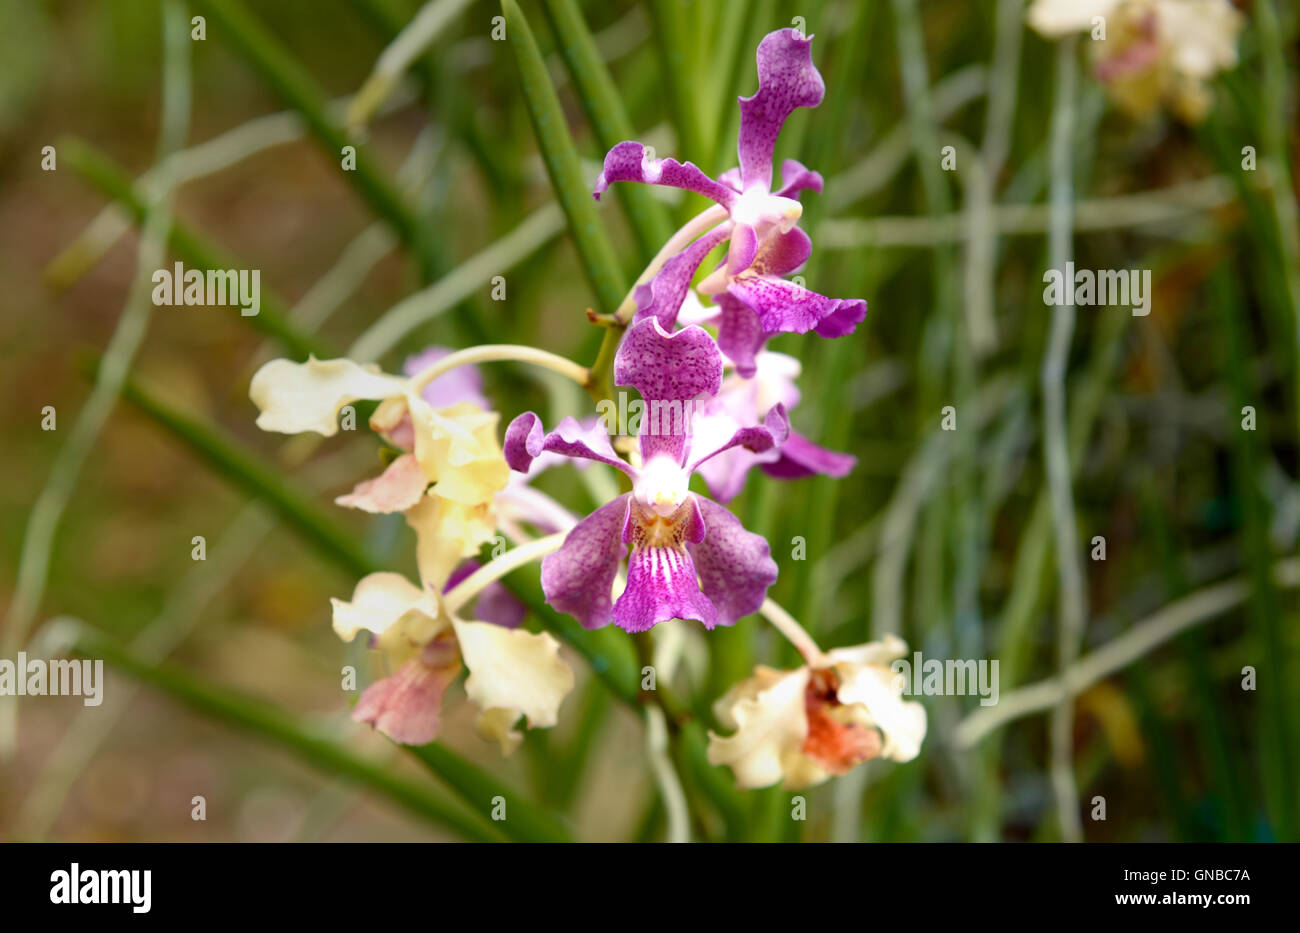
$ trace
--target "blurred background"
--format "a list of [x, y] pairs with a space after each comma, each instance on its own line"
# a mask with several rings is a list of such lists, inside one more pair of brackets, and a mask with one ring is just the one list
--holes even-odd
[[[797, 430], [860, 461], [850, 477], [781, 483], [754, 473], [732, 510], [771, 541], [782, 572], [771, 594], [829, 648], [896, 632], [928, 658], [998, 659], [1000, 704], [983, 710], [974, 696], [924, 696], [930, 730], [915, 762], [873, 762], [807, 793], [807, 821], [789, 820], [789, 792], [732, 793], [730, 773], [679, 761], [699, 838], [907, 841], [1067, 839], [1053, 794], [1052, 763], [1074, 774], [1087, 841], [1300, 840], [1300, 635], [1297, 624], [1300, 252], [1295, 191], [1297, 11], [1292, 3], [1239, 2], [1238, 63], [1206, 81], [1209, 104], [1194, 123], [1165, 99], [1140, 101], [1101, 80], [1089, 36], [1057, 43], [1028, 28], [1019, 0], [545, 2], [520, 4], [564, 119], [541, 130], [572, 140], [585, 199], [608, 146], [631, 137], [715, 174], [735, 164], [736, 96], [755, 91], [754, 47], [773, 28], [803, 27], [828, 88], [823, 104], [791, 118], [776, 150], [823, 173], [826, 190], [802, 197], [815, 252], [803, 276], [816, 292], [870, 302], [866, 323], [847, 339], [782, 336], [769, 345], [804, 361]], [[84, 840], [427, 840], [465, 835], [399, 801], [384, 779], [453, 801], [459, 784], [348, 719], [340, 667], [374, 663], [330, 631], [330, 596], [348, 597], [365, 560], [412, 572], [412, 538], [398, 516], [368, 518], [331, 502], [378, 466], [375, 438], [364, 430], [323, 441], [259, 433], [247, 384], [271, 357], [339, 356], [364, 335], [388, 372], [429, 344], [528, 343], [590, 363], [601, 335], [584, 316], [627, 288], [667, 235], [706, 204], [643, 189], [602, 200], [596, 237], [615, 260], [594, 285], [560, 208], [520, 82], [521, 31], [499, 40], [496, 3], [399, 0], [196, 0], [171, 7], [186, 47], [164, 43], [164, 5], [148, 0], [0, 0], [0, 432], [0, 596], [7, 607], [0, 657], [38, 651], [54, 617], [75, 618], [129, 655], [108, 666], [104, 705], [86, 709], [76, 697], [26, 698], [0, 769], [0, 838]], [[510, 760], [476, 737], [460, 686], [449, 697], [440, 744], [564, 819], [579, 840], [662, 839], [667, 819], [647, 762], [644, 720], [569, 651], [580, 680], [554, 731], [533, 734]], [[1082, 269], [1151, 270], [1151, 314], [1080, 306], [1061, 364], [1077, 552], [1059, 554], [1045, 451], [1044, 367], [1055, 310], [1043, 304], [1043, 273], [1062, 255]], [[228, 307], [151, 307], [131, 291], [165, 179], [157, 158], [179, 126], [169, 244], [160, 266], [260, 269], [263, 311], [249, 318]], [[689, 639], [680, 690], [701, 708], [760, 663], [796, 663], [764, 621], [752, 616], [731, 629]], [[591, 401], [516, 365], [491, 365], [483, 378], [501, 416], [591, 414]], [[1062, 612], [1084, 619], [1079, 652], [1092, 671], [1054, 748], [1050, 682], [1060, 666]], [[400, 33], [418, 14], [425, 34], [393, 82], [366, 83]], [[580, 514], [595, 506], [588, 484], [559, 469], [540, 484]], [[207, 687], [258, 700], [244, 719], [194, 695]], [[97, 421], [94, 385], [124, 374], [124, 396]], [[311, 742], [380, 764], [362, 780]], [[297, 738], [267, 741], [263, 714], [282, 718]], [[302, 502], [337, 534], [313, 537]], [[343, 144], [357, 147], [358, 169], [342, 171]]]

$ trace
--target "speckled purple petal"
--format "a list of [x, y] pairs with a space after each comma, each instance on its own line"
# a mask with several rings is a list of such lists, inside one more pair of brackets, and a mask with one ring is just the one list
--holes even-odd
[[707, 533], [699, 544], [689, 545], [704, 593], [717, 610], [717, 624], [728, 625], [757, 610], [765, 598], [767, 590], [777, 578], [778, 570], [767, 542], [762, 536], [747, 531], [736, 517], [724, 507], [697, 496]]
[[628, 632], [644, 632], [660, 622], [672, 619], [696, 619], [710, 629], [716, 624], [717, 612], [711, 602], [701, 593], [694, 564], [687, 547], [703, 540], [706, 530], [696, 495], [691, 498], [672, 519], [664, 520], [632, 500], [621, 538], [631, 546], [628, 562], [627, 586], [613, 608], [613, 622]]
[[[424, 387], [421, 394], [425, 401], [435, 408], [448, 407], [463, 401], [471, 402], [482, 408], [490, 410], [492, 405], [482, 392], [482, 374], [475, 365], [465, 365], [456, 368], [435, 379]], [[431, 346], [424, 350], [407, 357], [403, 364], [403, 373], [410, 378], [451, 353], [450, 349], [438, 346]]]
[[769, 237], [754, 257], [749, 271], [754, 274], [763, 275], [784, 276], [803, 266], [811, 254], [812, 248], [811, 240], [803, 230], [796, 227], [785, 233], [776, 233]]
[[[662, 328], [657, 319], [651, 317], [630, 327], [619, 346], [614, 363], [614, 380], [617, 385], [635, 387], [647, 405], [640, 441], [643, 463], [658, 454], [667, 454], [682, 463], [685, 455], [690, 420], [684, 417], [686, 402], [716, 395], [721, 384], [722, 358], [717, 345], [707, 331], [698, 326], [691, 326], [671, 334]], [[651, 424], [659, 426], [653, 434], [645, 429]]]
[[834, 338], [844, 336], [854, 332], [857, 325], [864, 320], [867, 312], [867, 301], [860, 299], [845, 299], [840, 301], [839, 306], [818, 324], [815, 330], [818, 335], [828, 338]]
[[670, 158], [659, 160], [650, 159], [643, 144], [632, 141], [625, 141], [614, 146], [605, 157], [603, 169], [595, 184], [593, 196], [598, 200], [611, 183], [626, 181], [660, 185], [688, 190], [705, 196], [729, 208], [735, 201], [738, 193], [711, 178], [691, 162], [680, 163]]
[[774, 193], [783, 197], [795, 197], [797, 193], [803, 190], [813, 190], [819, 193], [823, 190], [824, 181], [819, 172], [808, 169], [795, 159], [787, 159], [782, 162], [782, 187]]
[[709, 253], [730, 236], [729, 231], [724, 227], [705, 234], [668, 261], [649, 283], [636, 287], [635, 298], [638, 308], [634, 321], [640, 321], [651, 316], [657, 318], [664, 330], [670, 331], [675, 327], [677, 316], [696, 272]]
[[784, 479], [794, 479], [819, 474], [838, 478], [847, 475], [857, 463], [855, 456], [821, 447], [796, 432], [791, 431], [786, 441], [782, 446], [778, 460], [761, 464], [761, 468], [770, 475]]
[[559, 549], [543, 559], [541, 571], [541, 582], [547, 602], [557, 610], [574, 616], [584, 628], [598, 628], [610, 622], [612, 603], [612, 586], [626, 547], [622, 538], [631, 494], [624, 494], [594, 511], [570, 531]]
[[742, 447], [753, 453], [762, 453], [782, 446], [790, 433], [789, 419], [784, 406], [778, 402], [767, 414], [760, 425], [743, 426], [734, 432], [731, 437], [715, 448], [707, 451], [692, 450], [692, 456], [697, 457], [689, 467], [692, 472], [702, 464], [718, 454], [736, 447]]
[[[764, 332], [768, 335], [779, 333], [805, 333], [816, 328], [829, 318], [835, 317], [836, 322], [846, 323], [856, 315], [857, 308], [843, 308], [846, 304], [851, 306], [864, 305], [859, 320], [865, 315], [865, 303], [860, 300], [846, 300], [830, 298], [819, 294], [795, 282], [771, 276], [746, 275], [733, 280], [728, 289], [730, 294], [750, 307], [758, 317]], [[854, 327], [850, 326], [842, 333], [850, 333]]]
[[738, 373], [746, 378], [752, 378], [757, 371], [756, 356], [763, 346], [767, 338], [757, 314], [747, 305], [738, 299], [725, 292], [714, 297], [720, 309], [718, 321], [718, 344], [721, 350], [734, 364]]
[[606, 433], [587, 428], [571, 417], [565, 417], [549, 435], [544, 430], [540, 419], [534, 412], [525, 412], [514, 419], [507, 429], [503, 446], [505, 459], [512, 469], [522, 473], [528, 472], [535, 459], [545, 452], [552, 452], [573, 458], [593, 460], [611, 465], [629, 475], [633, 472], [630, 466], [614, 452]]
[[727, 275], [735, 276], [749, 268], [757, 258], [759, 245], [757, 234], [753, 227], [745, 224], [736, 224], [732, 231], [726, 263]]
[[761, 41], [756, 54], [759, 88], [753, 96], [739, 100], [741, 117], [738, 144], [738, 150], [744, 190], [758, 183], [770, 189], [772, 174], [772, 158], [776, 140], [787, 117], [797, 107], [815, 107], [821, 102], [825, 89], [822, 77], [811, 61], [811, 37], [805, 38], [792, 28], [771, 32]]

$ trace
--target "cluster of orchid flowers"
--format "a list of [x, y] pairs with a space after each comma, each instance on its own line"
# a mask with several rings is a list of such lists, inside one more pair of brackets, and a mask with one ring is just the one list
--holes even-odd
[[[732, 734], [710, 736], [709, 760], [731, 768], [740, 787], [808, 787], [876, 756], [905, 761], [917, 756], [926, 726], [924, 707], [902, 699], [902, 681], [888, 666], [907, 649], [898, 639], [825, 652], [766, 595], [779, 573], [767, 542], [727, 509], [754, 467], [779, 479], [848, 474], [855, 458], [817, 445], [791, 430], [788, 412], [798, 404], [799, 360], [764, 348], [779, 333], [851, 334], [866, 315], [866, 301], [826, 298], [787, 278], [808, 259], [812, 241], [798, 226], [802, 190], [821, 191], [822, 177], [792, 159], [783, 162], [780, 186], [773, 190], [773, 152], [779, 132], [794, 108], [819, 105], [825, 86], [811, 59], [811, 40], [788, 28], [765, 36], [757, 50], [759, 90], [740, 102], [739, 167], [714, 179], [689, 162], [655, 160], [639, 142], [622, 142], [608, 153], [593, 196], [622, 181], [662, 185], [700, 193], [716, 203], [671, 238], [610, 323], [625, 330], [613, 360], [613, 382], [637, 390], [650, 413], [634, 441], [615, 448], [608, 423], [566, 417], [549, 433], [532, 411], [514, 418], [498, 442], [499, 417], [483, 394], [476, 363], [510, 359], [547, 366], [589, 387], [587, 369], [536, 348], [489, 345], [455, 352], [433, 349], [408, 360], [400, 377], [348, 360], [270, 361], [254, 376], [250, 392], [265, 431], [336, 433], [341, 409], [361, 399], [380, 402], [369, 422], [392, 454], [385, 470], [336, 502], [373, 513], [401, 513], [416, 535], [419, 585], [396, 573], [376, 572], [360, 580], [350, 601], [333, 600], [333, 628], [347, 642], [364, 631], [390, 672], [364, 690], [352, 714], [402, 744], [424, 744], [436, 737], [443, 695], [466, 667], [465, 693], [479, 711], [476, 728], [508, 753], [522, 739], [517, 726], [552, 727], [575, 678], [552, 635], [523, 630], [524, 609], [499, 583], [510, 571], [539, 558], [546, 602], [590, 630], [610, 624], [638, 634], [669, 620], [696, 620], [709, 630], [761, 611], [799, 648], [807, 663], [788, 672], [761, 667], [717, 702], [718, 719]], [[565, 461], [604, 463], [625, 475], [625, 491], [580, 520], [529, 480]], [[725, 258], [692, 291], [691, 284], [708, 255], [726, 242]], [[501, 534], [515, 545], [480, 567], [475, 557]], [[713, 498], [690, 491], [690, 478], [698, 471]]]

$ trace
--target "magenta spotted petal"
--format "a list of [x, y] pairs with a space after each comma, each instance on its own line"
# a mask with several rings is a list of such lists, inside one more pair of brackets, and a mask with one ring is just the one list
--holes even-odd
[[811, 37], [806, 38], [793, 28], [768, 33], [760, 43], [756, 54], [759, 86], [754, 96], [739, 99], [741, 116], [738, 146], [743, 190], [758, 184], [769, 189], [772, 176], [772, 158], [777, 138], [787, 118], [797, 107], [814, 107], [820, 104], [825, 92], [824, 81], [811, 60]]
[[726, 508], [701, 497], [698, 501], [707, 533], [700, 543], [689, 546], [701, 582], [702, 590], [717, 611], [716, 624], [729, 625], [758, 609], [765, 599], [767, 590], [777, 579], [778, 568], [770, 553], [769, 545], [763, 537], [745, 530], [740, 521]]
[[638, 182], [682, 189], [700, 194], [728, 208], [736, 199], [736, 192], [720, 184], [690, 162], [680, 163], [673, 159], [655, 160], [641, 143], [626, 141], [614, 146], [606, 156], [601, 174], [594, 188], [593, 195], [597, 201], [610, 184], [617, 182]]
[[680, 464], [685, 456], [689, 419], [687, 404], [716, 395], [721, 384], [722, 360], [717, 344], [703, 328], [691, 326], [675, 333], [668, 332], [652, 317], [630, 327], [620, 345], [614, 360], [614, 380], [617, 385], [634, 387], [641, 395], [646, 407], [640, 441], [643, 462], [647, 463], [656, 455], [665, 454]]
[[713, 249], [728, 238], [728, 231], [724, 228], [712, 232], [698, 239], [680, 253], [668, 260], [649, 283], [638, 286], [634, 296], [637, 303], [637, 311], [633, 321], [638, 322], [653, 315], [665, 331], [671, 331], [675, 326], [678, 313], [690, 287], [691, 282], [699, 267]]
[[527, 473], [535, 460], [546, 451], [573, 458], [592, 460], [608, 464], [626, 473], [630, 473], [630, 467], [614, 451], [605, 432], [598, 423], [595, 427], [586, 427], [571, 417], [564, 418], [553, 432], [546, 433], [538, 416], [532, 412], [526, 412], [515, 418], [507, 428], [503, 449], [504, 456], [512, 470]]
[[854, 456], [821, 447], [796, 432], [791, 431], [776, 460], [760, 464], [763, 471], [775, 477], [786, 479], [795, 479], [817, 474], [840, 478], [851, 472], [857, 461]]
[[612, 606], [612, 587], [620, 563], [626, 551], [623, 535], [631, 495], [624, 494], [597, 509], [570, 531], [561, 547], [542, 561], [541, 582], [547, 602], [556, 609], [574, 616], [584, 628], [600, 628], [610, 621]]

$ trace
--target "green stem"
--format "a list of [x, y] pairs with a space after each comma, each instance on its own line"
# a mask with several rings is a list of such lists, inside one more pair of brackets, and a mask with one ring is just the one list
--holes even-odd
[[368, 761], [331, 741], [304, 731], [285, 714], [259, 698], [249, 697], [203, 681], [165, 664], [150, 664], [114, 640], [86, 628], [76, 636], [75, 652], [90, 658], [101, 659], [134, 678], [158, 688], [201, 713], [285, 748], [327, 775], [341, 777], [382, 794], [428, 822], [449, 829], [472, 841], [497, 841], [499, 829], [436, 796], [423, 787], [393, 773], [389, 767]]

